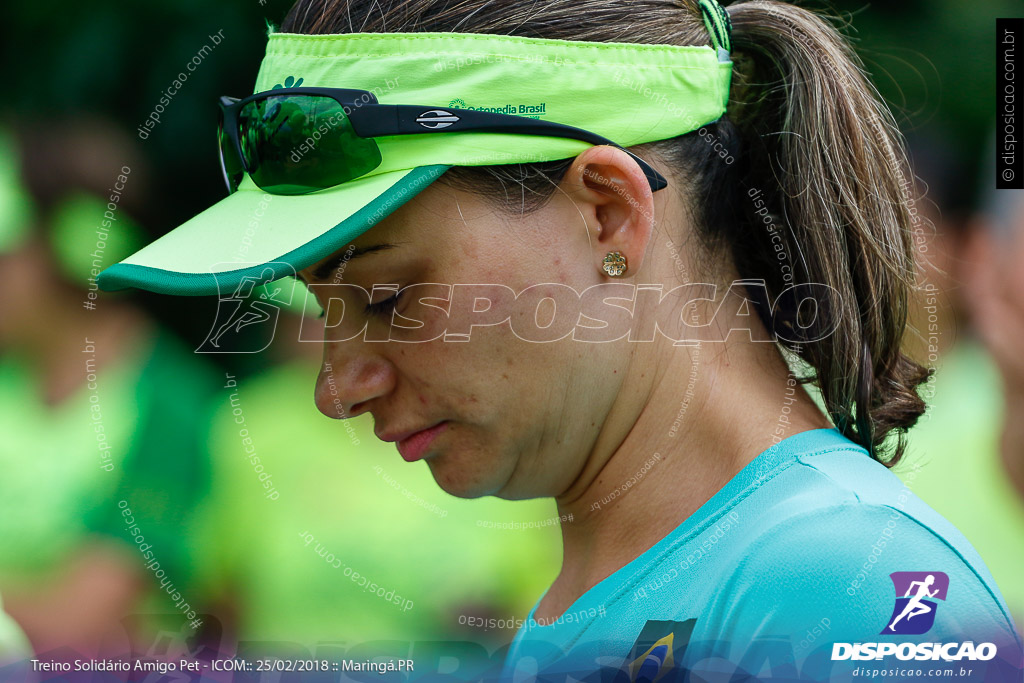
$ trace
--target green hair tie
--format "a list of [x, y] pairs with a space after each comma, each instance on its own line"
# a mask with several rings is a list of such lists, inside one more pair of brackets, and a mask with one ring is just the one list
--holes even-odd
[[713, 43], [716, 49], [723, 50], [727, 53], [731, 52], [731, 21], [728, 14], [717, 0], [698, 0], [698, 4], [704, 22], [712, 38]]

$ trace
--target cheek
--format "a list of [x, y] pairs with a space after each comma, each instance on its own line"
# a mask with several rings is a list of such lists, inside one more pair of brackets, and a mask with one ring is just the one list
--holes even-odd
[[568, 284], [578, 288], [592, 285], [595, 273], [590, 257], [589, 241], [583, 233], [569, 233], [572, 227], [550, 220], [536, 223], [529, 219], [526, 223], [494, 223], [460, 236], [460, 248], [450, 251], [451, 256], [444, 264], [445, 272], [458, 274], [457, 282], [468, 282], [502, 284], [518, 292], [530, 286], [547, 283]]
[[[408, 376], [417, 389], [414, 405], [434, 400], [483, 419], [503, 413], [503, 419], [517, 421], [553, 393], [551, 387], [564, 386], [581, 348], [571, 337], [580, 313], [579, 293], [594, 283], [591, 265], [560, 240], [537, 238], [541, 231], [531, 228], [510, 239], [507, 225], [492, 235], [485, 230], [459, 236], [458, 246], [436, 259], [430, 273], [422, 274], [433, 282], [461, 283], [445, 287], [444, 301], [421, 301], [420, 296], [439, 296], [425, 284], [409, 301], [402, 315], [424, 326], [400, 334], [410, 343], [399, 343], [390, 355], [401, 375]], [[431, 305], [447, 308], [446, 314]]]

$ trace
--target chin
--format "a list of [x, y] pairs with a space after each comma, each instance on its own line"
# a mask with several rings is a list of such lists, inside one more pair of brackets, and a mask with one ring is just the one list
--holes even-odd
[[449, 451], [445, 450], [427, 458], [426, 461], [436, 482], [440, 488], [451, 495], [461, 498], [471, 499], [489, 495], [496, 495], [504, 483], [501, 471], [493, 462], [487, 462], [480, 454], [463, 451]]

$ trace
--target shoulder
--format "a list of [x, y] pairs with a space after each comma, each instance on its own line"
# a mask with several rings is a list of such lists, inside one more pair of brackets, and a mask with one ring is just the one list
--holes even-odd
[[[0, 668], [13, 662], [28, 660], [32, 653], [32, 649], [22, 631], [12, 618], [7, 615], [0, 603]], [[15, 665], [10, 668], [21, 668]]]
[[730, 576], [716, 596], [720, 620], [740, 624], [756, 624], [764, 636], [801, 634], [825, 620], [838, 640], [880, 633], [893, 609], [896, 588], [891, 575], [898, 572], [939, 572], [949, 577], [949, 596], [942, 610], [943, 622], [958, 627], [1012, 632], [1013, 628], [1004, 604], [985, 565], [966, 539], [948, 522], [914, 495], [912, 475], [905, 483], [858, 448], [805, 454], [777, 477], [785, 480], [786, 496], [773, 500], [759, 511], [744, 548], [738, 549]]

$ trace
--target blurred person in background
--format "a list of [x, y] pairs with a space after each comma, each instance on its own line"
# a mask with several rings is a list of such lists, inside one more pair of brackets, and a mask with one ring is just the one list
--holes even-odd
[[178, 623], [187, 621], [159, 580], [163, 577], [187, 600], [190, 596], [190, 543], [180, 535], [181, 524], [205, 492], [209, 458], [204, 448], [209, 393], [214, 385], [202, 361], [128, 299], [98, 301], [94, 280], [99, 268], [130, 252], [143, 238], [133, 220], [146, 200], [146, 172], [130, 139], [103, 122], [82, 120], [40, 122], [5, 137], [6, 184], [25, 182], [39, 217], [6, 236], [0, 256], [0, 272], [5, 288], [0, 330], [0, 414], [5, 438], [0, 441], [0, 586], [6, 608], [21, 626], [37, 654], [70, 647], [69, 657], [112, 655], [145, 646], [151, 623], [143, 613], [177, 613]]
[[[0, 128], [0, 261], [10, 245], [16, 244], [28, 229], [32, 216], [32, 203], [22, 184], [12, 142], [6, 132]], [[0, 679], [15, 679], [16, 675], [24, 678], [27, 673], [25, 660], [31, 656], [31, 648], [21, 629], [4, 610], [0, 598]]]
[[[972, 324], [998, 370], [1002, 381], [1003, 415], [999, 448], [1002, 463], [1010, 482], [1020, 496], [1024, 498], [1024, 359], [1021, 352], [1024, 347], [1024, 190], [989, 190], [986, 203], [973, 223], [965, 253], [965, 291]], [[1024, 526], [1020, 526], [1020, 540], [1024, 544]], [[1017, 566], [1024, 566], [1023, 556]]]
[[[963, 532], [985, 560], [1019, 626], [1024, 615], [1024, 365], [1020, 354], [1024, 328], [1024, 191], [996, 190], [993, 170], [983, 171], [982, 206], [972, 217], [965, 208], [966, 184], [960, 162], [940, 135], [911, 140], [916, 174], [921, 180], [918, 205], [923, 218], [918, 251], [924, 280], [912, 309], [912, 325], [919, 333], [915, 355], [936, 370], [921, 391], [930, 408], [908, 435], [908, 456], [898, 472], [909, 487]], [[986, 168], [993, 169], [995, 164], [990, 150]]]

